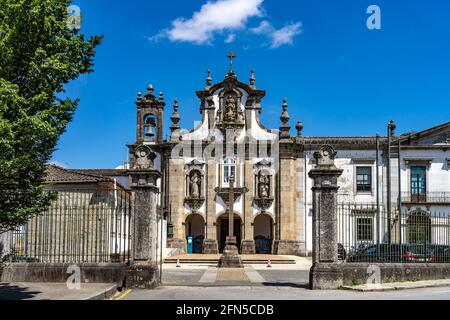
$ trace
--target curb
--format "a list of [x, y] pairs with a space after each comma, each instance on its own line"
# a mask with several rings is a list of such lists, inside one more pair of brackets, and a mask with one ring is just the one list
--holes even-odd
[[108, 288], [104, 289], [101, 291], [96, 293], [91, 296], [84, 299], [82, 300], [108, 300], [114, 296], [117, 292], [117, 284], [113, 284]]
[[433, 283], [421, 284], [411, 285], [405, 286], [401, 284], [389, 286], [388, 284], [370, 287], [362, 287], [346, 286], [342, 287], [342, 289], [360, 292], [375, 292], [396, 291], [401, 290], [418, 289], [429, 288], [444, 287], [448, 287], [450, 286], [450, 282], [446, 283]]

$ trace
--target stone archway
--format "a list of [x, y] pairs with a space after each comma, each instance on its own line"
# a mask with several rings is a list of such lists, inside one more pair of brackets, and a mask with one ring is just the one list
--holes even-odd
[[205, 236], [205, 221], [203, 217], [199, 214], [191, 214], [186, 218], [185, 227], [185, 232], [186, 238], [190, 236], [193, 238], [193, 253], [203, 253], [203, 243]]
[[255, 252], [258, 254], [268, 254], [272, 253], [273, 233], [273, 221], [272, 217], [266, 214], [260, 214], [255, 217], [253, 224], [254, 230]]
[[[222, 253], [225, 246], [226, 238], [228, 236], [229, 218], [227, 213], [218, 216], [216, 224], [217, 228], [217, 237], [219, 252]], [[234, 235], [236, 238], [238, 249], [240, 246], [242, 235], [242, 220], [239, 215], [235, 213], [234, 216]]]

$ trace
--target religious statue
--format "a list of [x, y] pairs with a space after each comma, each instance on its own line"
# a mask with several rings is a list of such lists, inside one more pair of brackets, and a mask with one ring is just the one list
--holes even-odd
[[198, 198], [200, 197], [200, 193], [201, 179], [199, 176], [198, 172], [194, 171], [190, 178], [189, 185], [189, 194], [191, 198]]
[[270, 180], [268, 176], [264, 175], [260, 175], [259, 177], [258, 186], [258, 194], [259, 198], [268, 198], [270, 194]]
[[234, 121], [236, 118], [236, 106], [234, 98], [232, 96], [228, 96], [226, 100], [224, 120], [227, 121]]
[[149, 169], [153, 167], [153, 160], [151, 156], [151, 152], [149, 149], [140, 147], [136, 150], [135, 154], [136, 158], [135, 165], [135, 169]]

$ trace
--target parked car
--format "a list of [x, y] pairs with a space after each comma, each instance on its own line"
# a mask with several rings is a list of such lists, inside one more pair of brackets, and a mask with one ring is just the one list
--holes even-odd
[[409, 262], [413, 263], [424, 262], [435, 262], [436, 259], [441, 259], [446, 256], [444, 255], [445, 249], [436, 249], [439, 247], [435, 245], [409, 244], [402, 244], [401, 246], [398, 244], [373, 244], [355, 252], [347, 258], [347, 262], [389, 262], [393, 263], [398, 262]]

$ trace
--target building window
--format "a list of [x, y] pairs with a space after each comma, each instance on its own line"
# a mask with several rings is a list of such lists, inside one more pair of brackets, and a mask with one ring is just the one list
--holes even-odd
[[426, 167], [424, 166], [411, 166], [411, 179], [410, 183], [411, 187], [411, 201], [416, 201], [421, 202], [426, 201]]
[[363, 217], [359, 218], [356, 218], [357, 236], [357, 241], [360, 241], [369, 242], [373, 241], [373, 218]]
[[229, 187], [229, 181], [231, 176], [234, 176], [236, 182], [236, 160], [232, 158], [226, 158], [223, 163], [223, 178], [222, 182], [224, 187]]
[[356, 170], [356, 178], [357, 192], [371, 192], [372, 188], [372, 168], [370, 167], [357, 167]]

